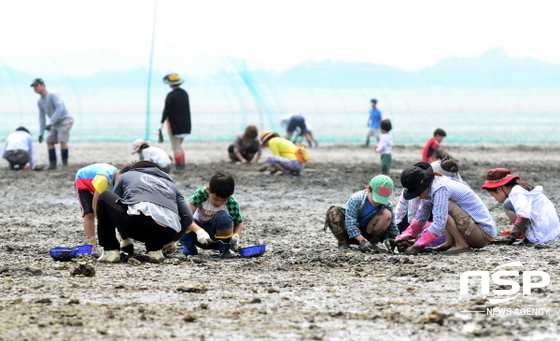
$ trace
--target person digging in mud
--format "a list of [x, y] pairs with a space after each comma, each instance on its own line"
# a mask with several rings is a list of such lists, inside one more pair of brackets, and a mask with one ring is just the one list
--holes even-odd
[[345, 208], [337, 206], [331, 206], [327, 211], [325, 225], [325, 232], [327, 227], [331, 230], [338, 242], [338, 249], [342, 251], [348, 249], [351, 244], [359, 244], [359, 249], [363, 252], [374, 251], [378, 250], [375, 244], [388, 238], [395, 238], [399, 233], [393, 218], [393, 209], [391, 204], [389, 198], [394, 188], [394, 183], [390, 177], [383, 175], [379, 175], [370, 180], [366, 188], [353, 194], [348, 200]]
[[251, 162], [258, 163], [259, 160], [262, 153], [260, 141], [258, 137], [258, 128], [254, 125], [248, 125], [243, 133], [237, 135], [235, 140], [228, 148], [228, 156], [232, 162], [240, 162], [244, 164], [250, 164]]
[[441, 146], [442, 141], [446, 137], [446, 133], [442, 128], [438, 128], [434, 131], [432, 139], [431, 137], [424, 146], [421, 154], [422, 156], [422, 161], [427, 162], [431, 162], [435, 161], [439, 159], [443, 159], [444, 157], [449, 155]]
[[541, 244], [553, 242], [560, 236], [560, 224], [557, 212], [552, 202], [544, 195], [542, 186], [534, 186], [522, 180], [519, 176], [511, 174], [510, 170], [503, 168], [496, 168], [488, 171], [485, 182], [481, 188], [487, 190], [498, 203], [503, 204], [504, 211], [513, 225], [513, 229], [507, 237], [513, 243], [516, 239], [524, 237], [527, 241], [533, 244]]
[[299, 175], [304, 168], [303, 163], [298, 157], [298, 147], [292, 142], [290, 140], [279, 137], [279, 134], [275, 132], [266, 131], [261, 134], [262, 147], [264, 148], [269, 147], [271, 152], [273, 155], [267, 157], [265, 165], [258, 170], [262, 172], [272, 168], [269, 174], [274, 174], [278, 171], [281, 171], [285, 175]]
[[[395, 244], [399, 252], [405, 252], [407, 248], [413, 245], [415, 240], [419, 236], [431, 225], [433, 218], [431, 214], [425, 224], [421, 224], [419, 221], [414, 219], [415, 215], [419, 208], [422, 199], [417, 197], [407, 201], [404, 197], [404, 191], [402, 191], [398, 203], [395, 209], [395, 223], [402, 233], [395, 238]], [[445, 176], [457, 179], [462, 180], [459, 174], [459, 167], [457, 161], [445, 157], [444, 159], [435, 161], [431, 163], [432, 168], [434, 172], [438, 172]], [[428, 245], [430, 246], [436, 246], [445, 242], [445, 237], [443, 234]]]
[[5, 141], [4, 145], [0, 154], [2, 158], [6, 159], [9, 163], [9, 170], [21, 170], [25, 169], [25, 165], [29, 163], [29, 169], [34, 170], [41, 170], [41, 167], [36, 167], [33, 144], [32, 138], [28, 129], [20, 125], [13, 133], [9, 134]]
[[[183, 196], [169, 176], [156, 164], [150, 161], [139, 161], [123, 168], [113, 191], [105, 191], [99, 195], [96, 213], [98, 222], [99, 245], [103, 247], [103, 252], [98, 261], [117, 263], [121, 261], [120, 249], [124, 242], [131, 238], [145, 243], [148, 258], [150, 262], [161, 262], [165, 259], [162, 250], [166, 245], [177, 242], [193, 222], [192, 214]], [[115, 233], [115, 229], [123, 236], [127, 237], [120, 245]], [[132, 243], [124, 243], [128, 246]]]
[[150, 146], [149, 142], [142, 139], [138, 139], [133, 142], [132, 148], [133, 150], [132, 154], [138, 154], [140, 160], [148, 160], [153, 162], [159, 165], [164, 172], [169, 173], [171, 169], [172, 163], [171, 164], [172, 159], [163, 149], [156, 147]]
[[83, 218], [83, 228], [88, 244], [92, 244], [94, 252], [97, 248], [97, 243], [95, 227], [95, 214], [98, 201], [99, 195], [106, 190], [113, 191], [114, 185], [121, 173], [115, 166], [105, 163], [96, 163], [79, 169], [76, 174], [74, 185], [76, 194]]
[[444, 234], [446, 239], [444, 243], [433, 249], [435, 251], [441, 251], [445, 254], [449, 255], [472, 251], [471, 247], [481, 248], [493, 241], [497, 233], [496, 225], [488, 209], [470, 187], [464, 182], [444, 176], [438, 172], [434, 172], [431, 165], [425, 162], [420, 162], [402, 171], [401, 180], [405, 199], [409, 200], [419, 197], [423, 199], [414, 219], [424, 225], [431, 211], [433, 215], [433, 221], [426, 231], [414, 244], [406, 250], [406, 254], [416, 254], [426, 251], [425, 247], [435, 240], [439, 235]]
[[238, 202], [233, 196], [235, 185], [234, 179], [228, 174], [222, 171], [217, 171], [212, 176], [207, 187], [202, 187], [196, 190], [189, 200], [188, 205], [193, 214], [193, 221], [186, 233], [181, 237], [180, 242], [184, 255], [198, 255], [197, 246], [206, 249], [216, 249], [221, 252], [222, 257], [232, 257], [233, 253], [231, 249], [237, 247], [243, 228], [243, 220]]

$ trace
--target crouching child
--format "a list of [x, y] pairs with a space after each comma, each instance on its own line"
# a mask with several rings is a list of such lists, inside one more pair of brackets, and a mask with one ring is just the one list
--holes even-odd
[[243, 228], [243, 219], [240, 210], [239, 204], [233, 196], [235, 186], [234, 179], [228, 174], [219, 170], [211, 178], [208, 186], [197, 189], [189, 200], [188, 206], [193, 213], [193, 221], [186, 233], [180, 240], [183, 255], [198, 255], [197, 247], [205, 249], [217, 249], [222, 255], [222, 257], [233, 257], [232, 249], [237, 248]]
[[346, 207], [332, 206], [328, 209], [325, 225], [325, 230], [328, 227], [338, 241], [338, 250], [345, 250], [349, 248], [350, 244], [358, 244], [361, 251], [365, 252], [377, 250], [375, 244], [386, 239], [394, 239], [399, 233], [399, 231], [394, 223], [393, 207], [389, 201], [389, 198], [394, 188], [394, 183], [390, 177], [383, 175], [378, 175], [371, 180], [366, 188], [353, 194], [347, 202]]

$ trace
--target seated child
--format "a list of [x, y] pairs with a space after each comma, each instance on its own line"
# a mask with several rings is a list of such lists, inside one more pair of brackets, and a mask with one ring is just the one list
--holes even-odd
[[446, 136], [446, 132], [443, 129], [439, 128], [435, 130], [432, 138], [426, 143], [422, 151], [422, 162], [432, 162], [439, 159], [443, 159], [448, 154], [441, 148], [440, 144]]
[[348, 200], [345, 208], [335, 206], [331, 206], [328, 210], [325, 225], [325, 231], [328, 226], [338, 241], [338, 250], [344, 250], [348, 249], [350, 244], [359, 244], [359, 248], [363, 252], [376, 250], [373, 244], [375, 244], [388, 238], [394, 238], [400, 233], [393, 221], [393, 209], [389, 199], [394, 187], [393, 181], [390, 177], [383, 175], [379, 175], [370, 180], [366, 188], [353, 194]]
[[148, 142], [141, 139], [138, 139], [133, 142], [133, 150], [132, 154], [139, 153], [139, 159], [153, 162], [160, 166], [160, 167], [164, 172], [169, 173], [171, 166], [171, 157], [163, 150], [157, 147], [151, 147]]
[[[234, 180], [230, 175], [222, 171], [218, 171], [210, 179], [209, 186], [198, 188], [189, 200], [188, 205], [193, 213], [193, 221], [190, 227], [180, 241], [184, 255], [194, 255], [198, 254], [197, 246], [206, 249], [216, 249], [223, 253], [224, 251], [224, 244], [230, 244], [231, 248], [235, 248], [239, 242], [243, 227], [243, 220], [238, 202], [232, 195], [235, 187]], [[233, 256], [231, 249], [227, 249], [228, 252], [222, 256]]]
[[507, 236], [513, 240], [520, 238], [524, 235], [527, 240], [534, 244], [540, 244], [552, 242], [560, 236], [560, 222], [555, 208], [552, 202], [544, 195], [542, 186], [534, 186], [526, 182], [521, 180], [519, 176], [511, 174], [510, 170], [503, 168], [496, 168], [488, 171], [484, 185], [480, 188], [486, 189], [496, 200], [503, 205], [506, 214], [513, 224], [512, 232]]

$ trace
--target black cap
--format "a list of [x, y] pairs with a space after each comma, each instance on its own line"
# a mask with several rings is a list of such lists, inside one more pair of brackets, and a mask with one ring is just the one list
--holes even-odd
[[40, 84], [43, 85], [44, 85], [44, 81], [40, 78], [36, 78], [30, 86], [33, 87]]
[[404, 199], [409, 200], [413, 199], [421, 195], [430, 185], [434, 177], [433, 169], [429, 163], [425, 162], [420, 162], [412, 166], [407, 168], [402, 171], [400, 179], [403, 187], [403, 195]]
[[371, 99], [370, 103], [371, 102], [373, 104], [377, 104], [377, 99]]

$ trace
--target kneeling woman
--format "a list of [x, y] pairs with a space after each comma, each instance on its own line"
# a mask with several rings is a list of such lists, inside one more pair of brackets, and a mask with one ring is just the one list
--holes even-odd
[[169, 176], [155, 163], [148, 161], [140, 161], [122, 169], [113, 192], [105, 191], [99, 196], [96, 212], [98, 221], [98, 233], [99, 243], [103, 248], [103, 255], [97, 260], [116, 263], [120, 261], [120, 244], [116, 237], [115, 228], [122, 236], [126, 236], [124, 241], [130, 241], [131, 238], [145, 243], [147, 254], [151, 262], [160, 262], [164, 260], [162, 250], [165, 245], [177, 241], [182, 236], [193, 221], [192, 214], [183, 196]]
[[423, 199], [415, 219], [424, 224], [432, 212], [433, 216], [433, 223], [415, 244], [407, 250], [407, 254], [416, 254], [424, 247], [436, 239], [439, 235], [444, 234], [447, 241], [434, 249], [438, 251], [443, 251], [447, 254], [453, 254], [462, 252], [471, 251], [471, 247], [481, 248], [493, 241], [497, 233], [496, 225], [488, 209], [481, 200], [467, 184], [459, 180], [443, 176], [437, 172], [433, 172], [431, 165], [425, 162], [420, 162], [406, 169], [401, 174], [401, 183], [404, 188], [404, 198], [408, 200], [418, 197]]

